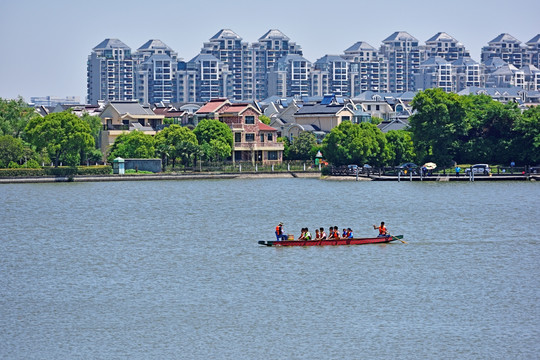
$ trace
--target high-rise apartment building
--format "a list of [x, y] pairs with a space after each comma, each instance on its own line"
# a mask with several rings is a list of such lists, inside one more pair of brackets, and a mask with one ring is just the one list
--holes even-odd
[[303, 96], [309, 96], [311, 91], [310, 80], [310, 73], [312, 66], [311, 62], [310, 62], [301, 56], [296, 54], [290, 54], [279, 59], [269, 73], [269, 85], [268, 90], [269, 96], [275, 95], [280, 97]]
[[455, 91], [455, 88], [453, 80], [452, 64], [443, 58], [438, 56], [434, 56], [421, 63], [415, 74], [415, 82], [416, 90], [424, 90], [430, 88], [440, 88], [447, 92]]
[[178, 101], [183, 102], [196, 102], [207, 101], [218, 98], [229, 98], [233, 92], [232, 85], [232, 78], [227, 66], [213, 55], [207, 54], [199, 54], [187, 63], [179, 62], [179, 69], [177, 73], [177, 89]]
[[106, 39], [92, 49], [92, 53], [89, 55], [87, 63], [87, 102], [90, 104], [97, 104], [99, 100], [109, 101], [112, 100], [134, 100], [134, 60], [131, 53], [131, 48], [118, 39]]
[[538, 34], [535, 36], [530, 40], [526, 43], [527, 47], [526, 53], [527, 63], [528, 64], [535, 66], [536, 68], [540, 68], [540, 34]]
[[254, 68], [252, 51], [247, 42], [243, 42], [241, 37], [233, 31], [229, 29], [222, 29], [206, 42], [203, 45], [200, 54], [208, 54], [214, 56], [226, 65], [231, 73], [232, 91], [230, 98], [237, 101], [244, 100], [254, 100], [254, 89], [253, 85], [254, 79]]
[[468, 87], [481, 87], [485, 86], [484, 67], [477, 62], [473, 60], [469, 57], [464, 57], [452, 62], [452, 67], [453, 71], [455, 91], [458, 92], [463, 90]]
[[483, 63], [492, 58], [498, 57], [507, 63], [515, 66], [519, 68], [524, 65], [523, 60], [524, 60], [525, 48], [521, 44], [521, 42], [511, 35], [506, 33], [502, 33], [488, 43], [488, 46], [483, 47], [481, 51], [481, 61]]
[[470, 53], [466, 49], [464, 45], [451, 36], [444, 32], [439, 32], [432, 37], [426, 41], [424, 48], [426, 58], [434, 57], [438, 56], [450, 62], [457, 60], [464, 57], [470, 57]]
[[133, 56], [135, 61], [135, 97], [140, 103], [145, 104], [175, 101], [176, 97], [175, 81], [176, 75], [178, 58], [177, 53], [161, 41], [156, 39], [151, 39], [141, 46]]
[[349, 64], [343, 57], [336, 55], [326, 55], [314, 62], [311, 72], [311, 96], [323, 96], [328, 94], [332, 94], [339, 96], [349, 97], [350, 95], [349, 85], [350, 85], [348, 73], [349, 73]]
[[380, 48], [380, 52], [388, 61], [389, 92], [396, 92], [414, 91], [416, 87], [414, 81], [414, 71], [419, 68], [421, 60], [421, 51], [417, 39], [406, 32], [402, 31], [398, 31], [383, 40], [383, 44]]
[[280, 31], [276, 29], [271, 29], [257, 40], [258, 42], [251, 44], [253, 58], [252, 62], [254, 65], [254, 81], [255, 99], [260, 100], [264, 99], [268, 97], [268, 74], [273, 69], [275, 64], [280, 58], [289, 54], [303, 55], [301, 47], [294, 42], [290, 41], [290, 39]]
[[349, 62], [349, 82], [350, 96], [354, 97], [365, 91], [384, 92], [388, 92], [388, 62], [383, 56], [379, 54], [376, 48], [365, 42], [359, 41], [344, 51], [343, 58]]

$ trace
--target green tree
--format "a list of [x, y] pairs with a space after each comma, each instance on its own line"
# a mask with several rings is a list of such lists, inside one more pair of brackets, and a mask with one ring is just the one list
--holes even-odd
[[415, 159], [414, 145], [412, 139], [412, 135], [409, 131], [403, 130], [389, 130], [385, 135], [387, 142], [387, 147], [389, 158], [389, 164], [394, 166], [398, 166], [400, 164], [408, 162], [413, 162]]
[[39, 117], [33, 117], [28, 123], [25, 128], [26, 138], [38, 151], [46, 149], [49, 155], [54, 162], [56, 168], [62, 160], [70, 165], [75, 165], [80, 162], [80, 153], [94, 148], [95, 144], [89, 125], [72, 113], [65, 111], [66, 112], [54, 113], [48, 115], [43, 118]]
[[263, 123], [267, 125], [269, 125], [271, 121], [272, 120], [268, 117], [264, 115], [260, 115], [262, 116], [259, 116], [259, 120]]
[[290, 149], [291, 143], [288, 137], [278, 137], [277, 140], [277, 142], [282, 142], [284, 146], [283, 157], [284, 160], [291, 160], [290, 155]]
[[33, 107], [28, 106], [20, 96], [17, 100], [10, 100], [0, 99], [0, 135], [11, 135], [14, 137], [20, 137], [26, 126], [31, 119], [40, 117], [35, 111]]
[[156, 135], [155, 141], [156, 145], [157, 153], [161, 155], [162, 159], [167, 166], [169, 159], [172, 159], [172, 166], [174, 167], [177, 158], [181, 158], [187, 166], [186, 159], [191, 157], [198, 150], [198, 141], [193, 131], [186, 127], [182, 127], [176, 124], [172, 124], [164, 129]]
[[200, 143], [203, 156], [207, 159], [214, 159], [218, 158], [223, 159], [231, 156], [233, 145], [233, 135], [231, 130], [228, 125], [218, 120], [208, 119], [201, 120], [193, 131], [197, 138], [199, 145]]
[[19, 138], [15, 138], [10, 135], [0, 136], [0, 168], [6, 168], [10, 162], [18, 162], [25, 157], [25, 151], [23, 141]]
[[468, 133], [470, 126], [466, 121], [467, 119], [462, 97], [453, 93], [446, 93], [441, 89], [429, 89], [419, 92], [414, 98], [412, 102], [412, 107], [415, 112], [409, 119], [415, 150], [419, 161], [432, 160], [441, 165], [449, 165], [460, 151], [461, 139]]
[[91, 130], [91, 134], [94, 138], [96, 144], [100, 143], [99, 142], [99, 138], [102, 127], [102, 123], [100, 117], [96, 116], [92, 116], [87, 113], [84, 113], [81, 119], [88, 124]]
[[123, 133], [116, 138], [114, 144], [111, 146], [110, 153], [108, 157], [108, 161], [111, 162], [117, 157], [126, 158], [153, 158], [156, 152], [154, 147], [155, 142], [154, 137], [143, 132], [135, 130], [128, 133]]
[[374, 166], [380, 166], [386, 163], [388, 156], [388, 150], [386, 147], [386, 139], [384, 135], [376, 125], [369, 123], [352, 124], [351, 122], [342, 122], [339, 126], [333, 129], [323, 140], [323, 148], [322, 152], [327, 160], [336, 165], [357, 164], [361, 165], [367, 163]]
[[516, 135], [512, 142], [512, 152], [515, 157], [514, 160], [520, 163], [525, 164], [535, 165], [540, 163], [540, 106], [534, 106], [524, 111], [521, 117], [517, 119], [514, 125], [514, 132]]
[[513, 157], [512, 150], [513, 139], [516, 135], [513, 130], [515, 122], [522, 116], [516, 103], [503, 104], [484, 95], [480, 96], [475, 95], [466, 98], [467, 123], [469, 126], [468, 136], [461, 146], [463, 150], [463, 157], [464, 162], [478, 162], [495, 163], [500, 162], [505, 163], [510, 162]]
[[312, 154], [312, 150], [317, 144], [316, 137], [313, 133], [309, 132], [302, 132], [296, 137], [294, 137], [289, 149], [289, 158], [292, 160], [309, 160], [314, 158], [314, 155]]

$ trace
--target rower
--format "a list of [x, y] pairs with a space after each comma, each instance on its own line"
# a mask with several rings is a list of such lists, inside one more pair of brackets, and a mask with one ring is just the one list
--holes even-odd
[[287, 236], [283, 234], [283, 228], [282, 230], [283, 224], [281, 221], [276, 227], [275, 233], [276, 235], [277, 241], [280, 241], [287, 240]]
[[378, 237], [383, 237], [388, 236], [388, 232], [384, 222], [381, 222], [381, 224], [378, 228], [376, 225], [373, 225], [374, 229], [378, 229], [379, 230], [379, 234]]

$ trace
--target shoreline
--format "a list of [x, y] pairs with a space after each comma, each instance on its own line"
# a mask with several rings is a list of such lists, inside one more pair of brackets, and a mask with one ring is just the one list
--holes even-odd
[[320, 172], [294, 172], [272, 173], [247, 173], [202, 173], [196, 174], [192, 173], [186, 174], [164, 174], [160, 173], [154, 174], [140, 174], [118, 175], [76, 175], [71, 177], [65, 176], [58, 176], [7, 178], [0, 178], [0, 183], [44, 183], [67, 182], [96, 182], [119, 181], [142, 181], [165, 180], [183, 180], [216, 179], [242, 179], [277, 178], [321, 178]]
[[[399, 182], [397, 177], [385, 176], [378, 177], [354, 176], [324, 176], [317, 172], [303, 172], [255, 172], [233, 173], [190, 173], [184, 174], [180, 173], [162, 174], [164, 173], [149, 174], [107, 175], [76, 175], [71, 177], [65, 176], [25, 177], [0, 178], [0, 184], [27, 183], [82, 182], [101, 182], [134, 181], [177, 180], [242, 179], [292, 178], [309, 178], [330, 181], [388, 181]], [[476, 176], [474, 181], [535, 181], [540, 180], [540, 175], [516, 176], [497, 176]], [[469, 182], [468, 177], [463, 177], [457, 178], [448, 176], [446, 177], [429, 177], [421, 179], [418, 177], [401, 177], [400, 182], [419, 181], [426, 181], [431, 182], [438, 181], [445, 182], [452, 181]]]

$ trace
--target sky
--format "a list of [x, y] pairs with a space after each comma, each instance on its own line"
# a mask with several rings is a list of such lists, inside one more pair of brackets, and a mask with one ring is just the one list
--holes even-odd
[[154, 1], [97, 0], [89, 1], [47, 0], [0, 0], [0, 98], [9, 99], [20, 97], [29, 102], [31, 97], [52, 96], [58, 97], [78, 96], [81, 102], [86, 102], [86, 61], [93, 48], [107, 38], [118, 38], [134, 51], [150, 39], [160, 39], [187, 61], [196, 56], [205, 42], [221, 29], [231, 29], [249, 43], [255, 42], [270, 29], [278, 29], [302, 47], [305, 58], [312, 62], [327, 54], [338, 55], [358, 41], [365, 41], [378, 49], [384, 39], [396, 31], [405, 31], [418, 39], [421, 44], [438, 32], [446, 32], [466, 46], [474, 60], [479, 61], [481, 48], [501, 33], [508, 33], [524, 43], [540, 33], [540, 0], [522, 0], [516, 3], [505, 0], [457, 0], [446, 2], [430, 0], [387, 0], [383, 1], [347, 0], [336, 1], [272, 0], [261, 1], [251, 0], [166, 0]]

